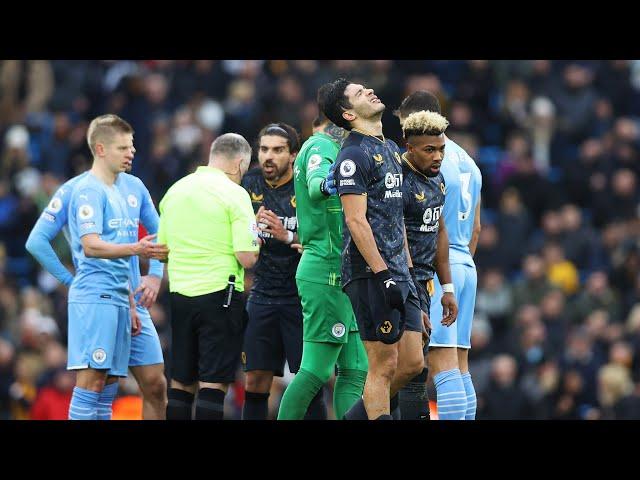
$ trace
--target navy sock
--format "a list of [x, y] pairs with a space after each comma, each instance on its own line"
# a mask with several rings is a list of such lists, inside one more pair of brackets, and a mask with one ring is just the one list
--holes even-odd
[[219, 389], [205, 388], [201, 388], [198, 392], [198, 396], [196, 402], [195, 420], [222, 420], [224, 412], [224, 404], [225, 392]]
[[268, 416], [268, 403], [269, 393], [260, 393], [245, 391], [245, 400], [242, 415], [242, 420], [266, 420]]
[[429, 420], [429, 401], [426, 386], [426, 380], [428, 375], [428, 371], [425, 367], [422, 372], [414, 378], [401, 389], [399, 393], [400, 401], [400, 409], [402, 413], [402, 419], [407, 420]]
[[346, 420], [368, 420], [368, 416], [365, 408], [363, 399], [361, 398], [345, 413], [344, 418]]
[[192, 416], [192, 408], [194, 397], [194, 395], [186, 391], [174, 388], [170, 388], [168, 392], [168, 402], [166, 412], [166, 420], [191, 420]]
[[390, 409], [391, 415], [394, 420], [401, 420], [403, 416], [399, 405], [399, 395], [397, 392], [390, 400]]

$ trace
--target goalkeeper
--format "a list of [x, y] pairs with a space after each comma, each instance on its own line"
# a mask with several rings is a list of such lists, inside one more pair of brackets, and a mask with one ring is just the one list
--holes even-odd
[[[329, 379], [337, 363], [338, 369], [334, 390], [333, 406], [336, 417], [341, 420], [348, 409], [361, 398], [368, 368], [367, 355], [359, 335], [356, 321], [349, 298], [342, 290], [340, 281], [343, 219], [341, 203], [336, 191], [333, 179], [333, 168], [341, 143], [347, 132], [330, 122], [324, 115], [320, 104], [318, 119], [314, 120], [314, 133], [303, 145], [294, 163], [294, 183], [297, 203], [298, 235], [304, 250], [296, 274], [296, 281], [303, 311], [303, 350], [300, 370], [286, 390], [280, 405], [278, 420], [290, 420], [303, 419], [309, 403]], [[318, 93], [318, 104], [322, 103], [322, 87]]]

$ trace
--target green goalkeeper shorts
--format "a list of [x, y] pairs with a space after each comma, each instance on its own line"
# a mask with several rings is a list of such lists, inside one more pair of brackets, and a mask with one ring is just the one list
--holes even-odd
[[325, 342], [345, 344], [348, 340], [349, 333], [358, 331], [356, 320], [349, 297], [342, 291], [341, 287], [322, 284], [296, 279], [299, 294], [301, 301], [303, 313], [303, 340], [313, 342]]

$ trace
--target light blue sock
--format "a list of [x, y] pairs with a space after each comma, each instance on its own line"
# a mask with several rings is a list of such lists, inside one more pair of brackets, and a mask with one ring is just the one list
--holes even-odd
[[106, 385], [103, 390], [100, 394], [97, 405], [97, 420], [111, 420], [112, 414], [112, 405], [116, 395], [118, 388], [118, 382]]
[[466, 393], [459, 369], [453, 369], [438, 373], [434, 378], [434, 382], [437, 395], [437, 404], [438, 418], [441, 420], [464, 420], [467, 406]]
[[475, 420], [476, 414], [476, 408], [477, 404], [476, 399], [476, 394], [470, 373], [471, 372], [466, 373], [461, 375], [464, 385], [466, 393], [467, 403], [467, 407], [465, 416], [465, 420]]
[[72, 397], [69, 408], [69, 420], [97, 420], [97, 405], [100, 394], [99, 393], [84, 389], [76, 386], [74, 387]]

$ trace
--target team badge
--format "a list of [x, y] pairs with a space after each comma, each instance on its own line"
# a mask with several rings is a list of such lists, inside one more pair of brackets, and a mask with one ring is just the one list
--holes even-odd
[[78, 211], [78, 215], [80, 219], [85, 220], [90, 218], [94, 216], [94, 211], [92, 207], [88, 204], [84, 204], [79, 207]]
[[100, 348], [98, 348], [92, 353], [92, 357], [93, 361], [99, 364], [100, 364], [104, 363], [107, 357], [107, 355], [104, 349]]
[[247, 361], [246, 357], [246, 353], [244, 352], [245, 351], [241, 352], [241, 361], [243, 365], [246, 365]]
[[56, 197], [54, 197], [50, 202], [48, 205], [47, 209], [52, 212], [54, 213], [58, 213], [62, 208], [62, 202], [60, 198]]
[[132, 194], [129, 194], [127, 198], [127, 201], [130, 207], [135, 208], [138, 206], [138, 201], [136, 197]]
[[343, 161], [340, 166], [340, 174], [344, 177], [349, 177], [353, 176], [356, 170], [356, 166], [354, 162], [352, 160], [346, 159], [348, 160]]
[[346, 329], [343, 323], [337, 323], [333, 325], [332, 329], [332, 333], [334, 337], [339, 338], [343, 337], [346, 332]]
[[293, 207], [296, 208], [296, 197], [295, 195], [291, 197], [290, 202]]
[[446, 194], [446, 190], [445, 186], [443, 182], [440, 183], [440, 188], [443, 194]]
[[389, 334], [391, 331], [393, 327], [390, 321], [388, 320], [386, 320], [380, 327], [380, 331], [385, 334]]

